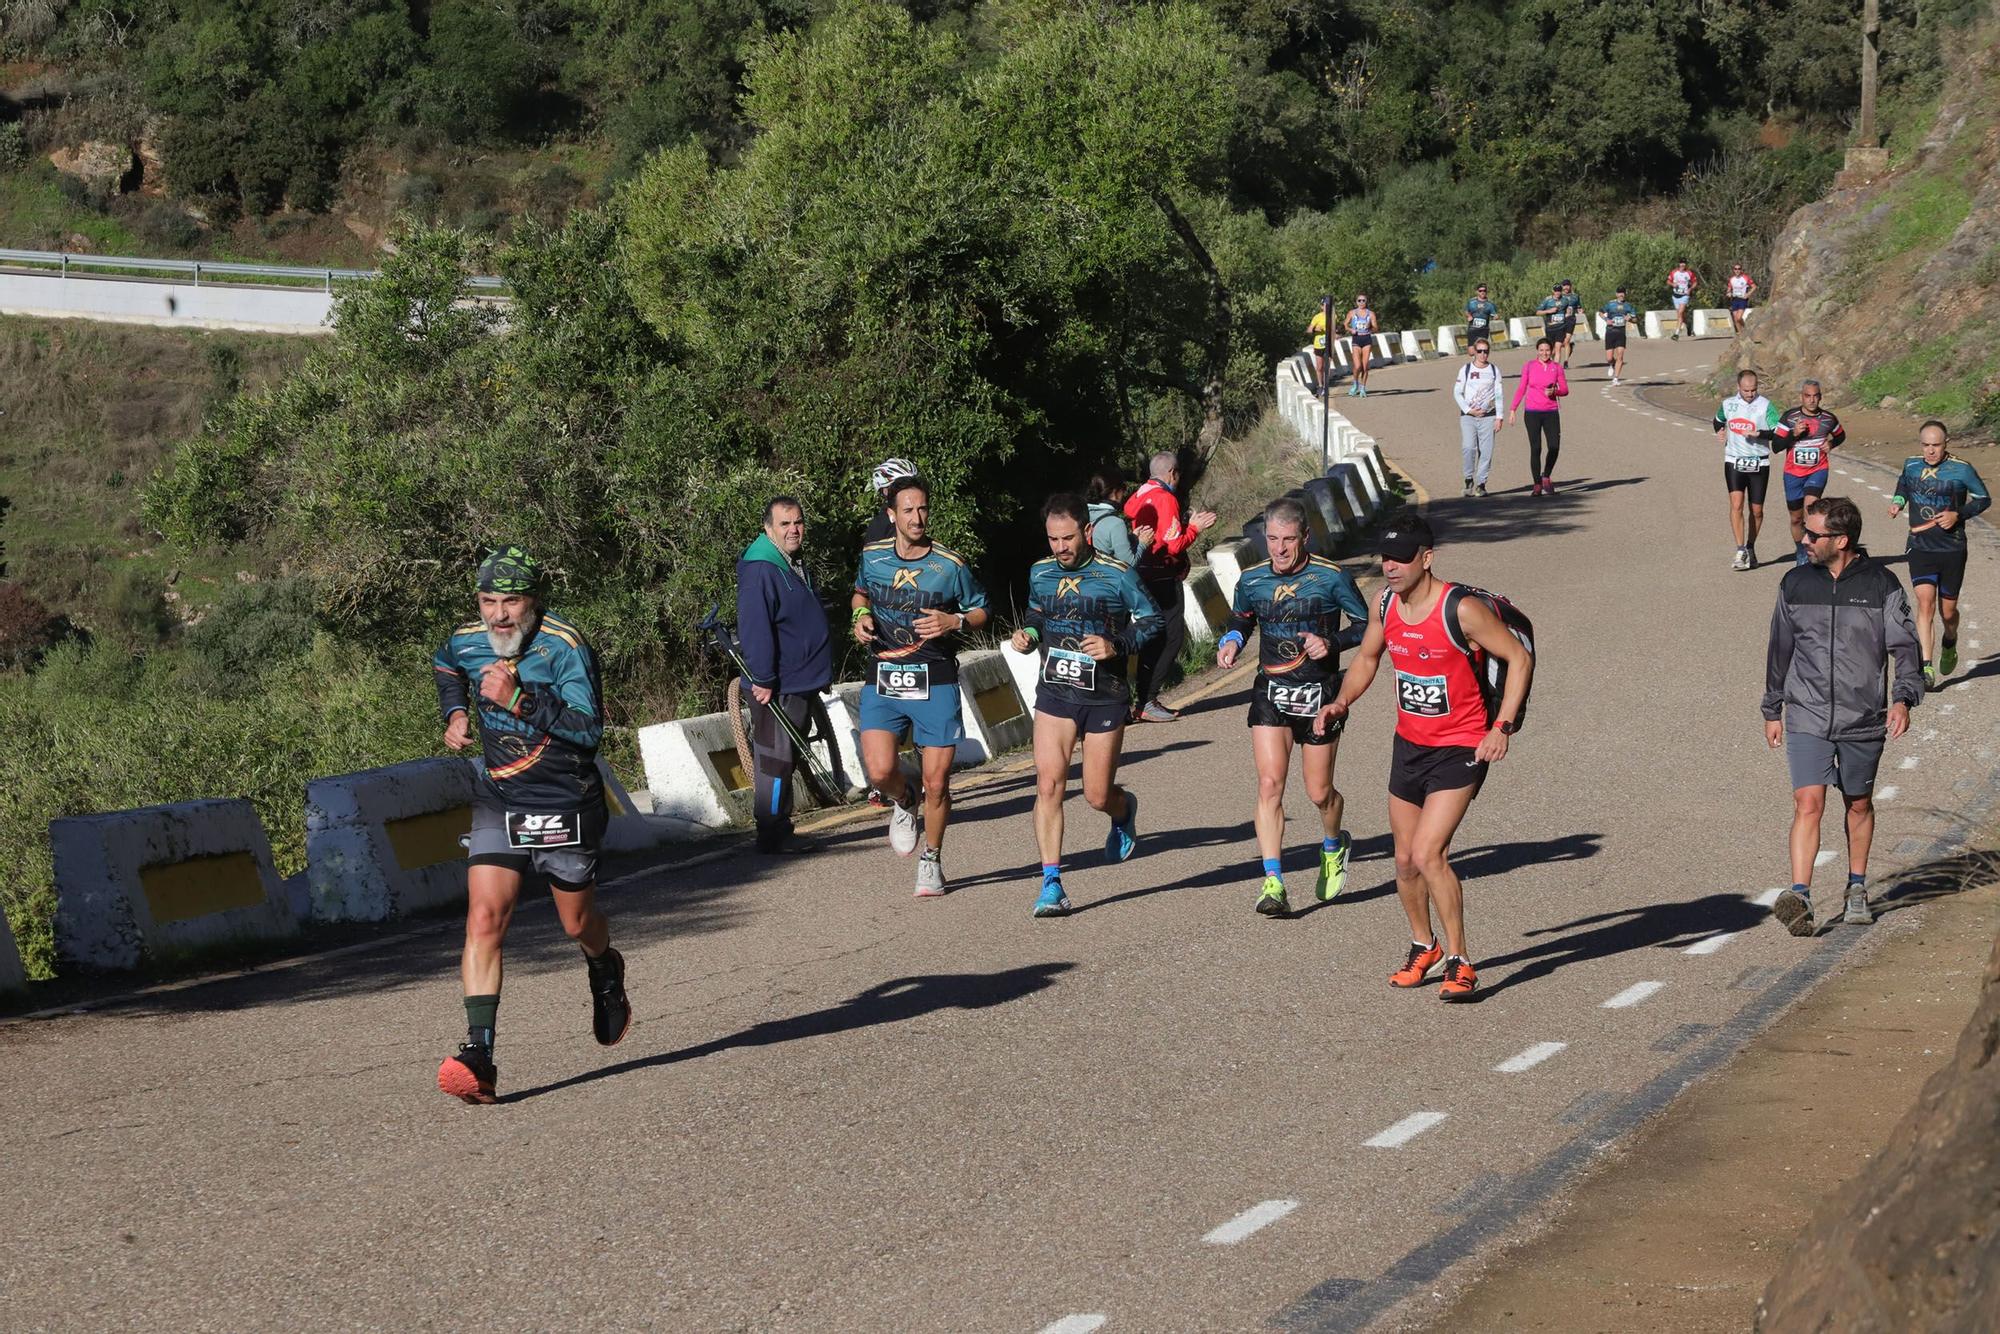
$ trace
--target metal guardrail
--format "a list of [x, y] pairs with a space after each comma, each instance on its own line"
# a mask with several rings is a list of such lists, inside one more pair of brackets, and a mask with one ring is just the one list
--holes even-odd
[[[24, 264], [56, 267], [65, 278], [74, 270], [138, 271], [190, 275], [194, 284], [199, 285], [203, 276], [257, 277], [319, 280], [330, 293], [336, 281], [369, 281], [378, 277], [380, 271], [269, 265], [215, 261], [181, 260], [22, 250], [0, 248], [0, 264]], [[504, 280], [494, 276], [473, 276], [465, 279], [467, 287], [485, 291], [504, 290]]]

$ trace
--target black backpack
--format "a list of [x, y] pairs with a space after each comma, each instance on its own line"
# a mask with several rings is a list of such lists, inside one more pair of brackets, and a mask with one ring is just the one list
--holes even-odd
[[[1471, 585], [1450, 584], [1445, 595], [1444, 626], [1454, 645], [1467, 656], [1478, 684], [1489, 722], [1495, 717], [1504, 698], [1507, 665], [1467, 639], [1459, 627], [1458, 605], [1465, 596], [1479, 597], [1497, 615], [1507, 630], [1526, 648], [1532, 661], [1537, 660], [1532, 620], [1507, 597]], [[1378, 618], [1386, 622], [1388, 603], [1392, 590], [1384, 589], [1378, 607]], [[1518, 732], [1525, 724], [1528, 699], [1525, 695], [1514, 726]], [[1531, 676], [1529, 692], [1531, 696], [1533, 680]]]

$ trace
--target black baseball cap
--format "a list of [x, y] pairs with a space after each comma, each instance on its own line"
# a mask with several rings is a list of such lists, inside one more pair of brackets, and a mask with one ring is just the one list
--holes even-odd
[[1378, 552], [1383, 558], [1401, 563], [1414, 561], [1421, 550], [1435, 546], [1435, 534], [1427, 521], [1419, 515], [1395, 522], [1381, 534], [1378, 540]]

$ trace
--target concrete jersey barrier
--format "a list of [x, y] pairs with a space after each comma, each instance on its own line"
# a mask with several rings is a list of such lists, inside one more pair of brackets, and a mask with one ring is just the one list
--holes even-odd
[[303, 884], [279, 880], [262, 823], [248, 800], [224, 799], [186, 802], [52, 821], [49, 827], [57, 896], [56, 948], [63, 959], [90, 967], [129, 969], [157, 956], [244, 938], [272, 938], [295, 934], [308, 909]]
[[236, 284], [197, 285], [189, 283], [118, 280], [9, 272], [0, 274], [0, 314], [63, 318], [87, 318], [110, 322], [295, 334], [331, 332], [332, 293], [308, 289], [262, 288]]
[[440, 756], [314, 780], [306, 786], [307, 878], [314, 917], [329, 921], [383, 921], [461, 900], [466, 892], [466, 852], [459, 839], [469, 832], [479, 776], [476, 760]]

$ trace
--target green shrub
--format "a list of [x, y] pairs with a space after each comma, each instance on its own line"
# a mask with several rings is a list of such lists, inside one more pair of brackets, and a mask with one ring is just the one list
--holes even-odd
[[28, 157], [28, 150], [23, 128], [19, 121], [8, 121], [0, 124], [0, 171], [13, 171], [24, 165]]
[[118, 644], [130, 650], [139, 651], [154, 647], [166, 639], [178, 622], [155, 575], [139, 567], [126, 565], [113, 579], [107, 602], [111, 634]]

